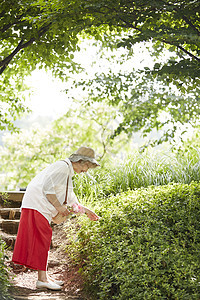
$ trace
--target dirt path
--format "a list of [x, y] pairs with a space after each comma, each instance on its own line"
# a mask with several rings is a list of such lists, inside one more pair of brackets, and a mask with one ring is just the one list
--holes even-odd
[[22, 267], [17, 265], [13, 265], [11, 261], [12, 251], [7, 252], [8, 257], [7, 264], [10, 270], [10, 278], [13, 283], [13, 287], [10, 291], [16, 300], [34, 299], [41, 300], [48, 300], [52, 299], [60, 300], [64, 299], [69, 300], [89, 300], [90, 298], [85, 295], [82, 290], [83, 285], [83, 281], [80, 274], [78, 272], [78, 268], [72, 265], [69, 258], [64, 250], [64, 246], [63, 242], [65, 242], [66, 238], [62, 225], [57, 225], [53, 227], [53, 235], [52, 242], [53, 246], [50, 250], [48, 264], [48, 274], [54, 279], [60, 280], [64, 281], [64, 285], [62, 291], [39, 290], [35, 288], [35, 284], [37, 279], [37, 272]]

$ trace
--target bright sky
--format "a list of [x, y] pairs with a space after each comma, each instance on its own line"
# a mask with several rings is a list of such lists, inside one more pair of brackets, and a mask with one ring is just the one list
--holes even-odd
[[27, 102], [28, 105], [33, 112], [33, 116], [52, 116], [55, 118], [63, 114], [67, 111], [68, 105], [66, 98], [66, 93], [62, 92], [66, 87], [66, 83], [64, 83], [60, 80], [54, 78], [43, 70], [37, 70], [32, 73], [32, 76], [28, 77], [26, 81], [26, 84], [31, 87], [32, 93], [29, 100]]
[[[53, 78], [50, 73], [48, 74], [43, 70], [38, 70], [33, 72], [31, 76], [26, 79], [26, 84], [32, 88], [32, 92], [31, 96], [29, 100], [27, 100], [27, 105], [31, 108], [33, 112], [32, 117], [39, 116], [50, 116], [55, 119], [66, 112], [71, 104], [66, 96], [65, 92], [61, 91], [67, 88], [67, 83], [64, 83], [60, 80]], [[77, 53], [75, 57], [76, 61], [82, 64], [90, 75], [94, 73], [98, 71], [103, 72], [108, 68], [108, 61], [104, 58], [99, 59], [96, 52], [97, 48], [91, 46], [85, 45], [81, 51]], [[112, 66], [116, 72], [119, 67], [124, 71], [129, 70], [133, 68], [140, 68], [146, 65], [151, 66], [153, 62], [149, 54], [147, 49], [144, 47], [140, 53], [139, 48], [136, 47], [133, 57], [130, 61], [121, 65], [116, 64]], [[120, 57], [121, 52], [118, 48], [117, 53]], [[91, 62], [95, 62], [95, 65], [91, 66]], [[82, 97], [79, 93], [77, 96]]]

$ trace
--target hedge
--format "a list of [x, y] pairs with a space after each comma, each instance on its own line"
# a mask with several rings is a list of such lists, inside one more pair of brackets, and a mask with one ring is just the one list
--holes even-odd
[[196, 300], [200, 300], [200, 191], [200, 184], [193, 182], [189, 185], [185, 184], [170, 184], [165, 186], [141, 188], [134, 191], [130, 191], [102, 200], [95, 209], [102, 216], [99, 222], [90, 222], [85, 217], [78, 219], [81, 225], [76, 240], [72, 240], [67, 250], [80, 266], [80, 270], [85, 278], [86, 288], [92, 295], [92, 299], [114, 299], [123, 300], [134, 299], [139, 300], [145, 299]]

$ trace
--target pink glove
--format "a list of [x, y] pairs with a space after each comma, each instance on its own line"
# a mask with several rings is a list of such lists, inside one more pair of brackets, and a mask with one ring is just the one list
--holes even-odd
[[85, 212], [85, 211], [84, 207], [80, 204], [78, 204], [74, 203], [73, 205], [72, 203], [73, 212], [76, 213], [80, 213], [84, 214]]

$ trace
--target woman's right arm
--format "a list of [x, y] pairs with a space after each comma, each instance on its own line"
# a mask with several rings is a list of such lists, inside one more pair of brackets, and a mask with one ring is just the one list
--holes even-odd
[[67, 216], [72, 212], [68, 210], [66, 206], [67, 205], [61, 205], [55, 194], [47, 194], [46, 196], [48, 200], [56, 209], [56, 210], [64, 216]]

